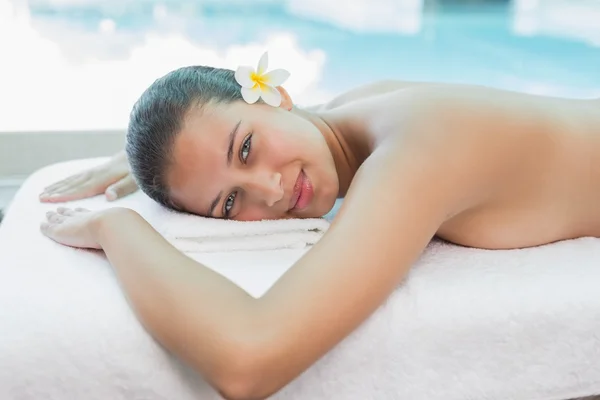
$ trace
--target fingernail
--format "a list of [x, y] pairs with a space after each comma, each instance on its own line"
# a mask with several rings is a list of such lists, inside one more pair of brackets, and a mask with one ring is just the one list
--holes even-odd
[[116, 200], [117, 196], [116, 192], [114, 190], [110, 189], [106, 191], [106, 196], [109, 201], [113, 201]]

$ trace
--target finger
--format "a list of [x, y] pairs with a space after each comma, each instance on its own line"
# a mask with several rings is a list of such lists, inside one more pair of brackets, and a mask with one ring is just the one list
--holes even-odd
[[40, 230], [45, 234], [47, 234], [48, 233], [50, 228], [50, 224], [47, 222], [42, 222], [40, 225]]
[[54, 195], [60, 195], [73, 190], [84, 190], [88, 189], [88, 179], [82, 176], [77, 178], [53, 187], [45, 190], [39, 195], [41, 200], [47, 199], [55, 197]]
[[82, 186], [90, 179], [87, 175], [81, 175], [70, 178], [70, 179], [59, 182], [43, 190], [42, 194], [48, 194], [59, 193], [74, 187]]
[[40, 197], [40, 201], [48, 203], [55, 203], [64, 202], [82, 199], [90, 197], [94, 195], [93, 191], [89, 188], [79, 188], [73, 189], [62, 193], [54, 193], [46, 197]]
[[59, 214], [55, 214], [49, 218], [49, 222], [57, 224], [62, 223], [65, 219], [65, 217]]
[[45, 215], [47, 215], [47, 218], [48, 222], [53, 223], [60, 223], [64, 221], [65, 217], [61, 215], [54, 212], [49, 212]]
[[62, 207], [58, 207], [57, 212], [62, 215], [67, 216], [71, 216], [75, 214], [75, 211], [69, 208]]
[[51, 191], [58, 187], [62, 186], [73, 180], [78, 178], [81, 177], [81, 174], [76, 174], [78, 175], [73, 175], [71, 176], [56, 182], [44, 188], [43, 191], [46, 192]]
[[132, 175], [130, 173], [114, 184], [108, 187], [105, 193], [106, 197], [108, 201], [113, 201], [117, 199], [121, 198], [132, 193], [136, 191], [138, 187]]

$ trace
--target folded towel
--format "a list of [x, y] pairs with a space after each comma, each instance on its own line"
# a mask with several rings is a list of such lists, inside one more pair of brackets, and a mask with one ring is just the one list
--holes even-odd
[[[597, 287], [600, 280], [600, 239], [583, 238], [529, 249], [498, 251], [465, 248], [434, 240], [403, 282], [361, 326], [270, 400], [384, 400], [388, 399], [433, 400], [558, 400], [600, 394], [600, 298]], [[169, 354], [143, 328], [132, 311], [103, 252], [81, 251], [54, 243], [39, 232], [40, 219], [57, 205], [40, 203], [36, 197], [42, 188], [69, 174], [101, 164], [107, 159], [61, 163], [39, 171], [26, 180], [7, 210], [0, 231], [0, 400], [76, 399], [97, 400], [162, 399], [193, 400], [220, 400], [224, 399], [193, 372]], [[305, 253], [304, 249], [270, 251], [193, 253], [189, 256], [230, 280], [258, 299]], [[118, 200], [116, 204], [146, 213], [152, 201], [139, 192]], [[99, 209], [116, 205], [99, 196], [77, 201], [67, 206]]]
[[243, 251], [264, 250], [287, 249], [298, 249], [313, 245], [322, 237], [323, 232], [319, 231], [309, 231], [301, 232], [286, 232], [275, 234], [242, 236], [222, 237], [216, 238], [212, 237], [198, 238], [165, 237], [171, 244], [184, 253], [207, 252]]
[[329, 227], [330, 223], [325, 218], [289, 219], [253, 221], [235, 221], [203, 217], [187, 213], [176, 212], [156, 204], [150, 206], [148, 213], [142, 213], [151, 225], [173, 245], [181, 251], [189, 253], [198, 252], [268, 250], [291, 248], [303, 248], [317, 243]]

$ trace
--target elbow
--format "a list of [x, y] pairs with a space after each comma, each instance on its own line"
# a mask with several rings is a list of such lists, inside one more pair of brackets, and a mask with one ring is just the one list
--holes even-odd
[[231, 382], [217, 389], [220, 396], [225, 400], [262, 400], [266, 399], [272, 395], [259, 390], [251, 384], [239, 382]]
[[[274, 372], [281, 370], [277, 368], [270, 368], [267, 371], [267, 364], [264, 356], [265, 352], [254, 349], [249, 351], [238, 351], [230, 357], [227, 357], [228, 360], [227, 365], [219, 374], [212, 379], [214, 388], [225, 400], [259, 400], [266, 399], [280, 390], [285, 385], [280, 376]], [[269, 365], [278, 365], [272, 363]]]

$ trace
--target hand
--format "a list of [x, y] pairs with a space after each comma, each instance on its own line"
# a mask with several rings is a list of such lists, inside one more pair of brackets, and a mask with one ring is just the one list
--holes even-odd
[[129, 165], [124, 152], [121, 152], [106, 163], [96, 167], [71, 176], [53, 184], [45, 188], [40, 197], [40, 201], [45, 202], [63, 202], [92, 197], [96, 195], [104, 193], [108, 201], [112, 201], [137, 191], [137, 186], [130, 172]]
[[41, 232], [51, 239], [61, 244], [73, 247], [82, 248], [101, 249], [101, 246], [96, 242], [93, 230], [94, 224], [98, 219], [103, 211], [93, 212], [82, 208], [68, 209], [70, 208], [58, 207], [57, 212], [49, 211], [46, 215], [47, 220], [41, 224]]

